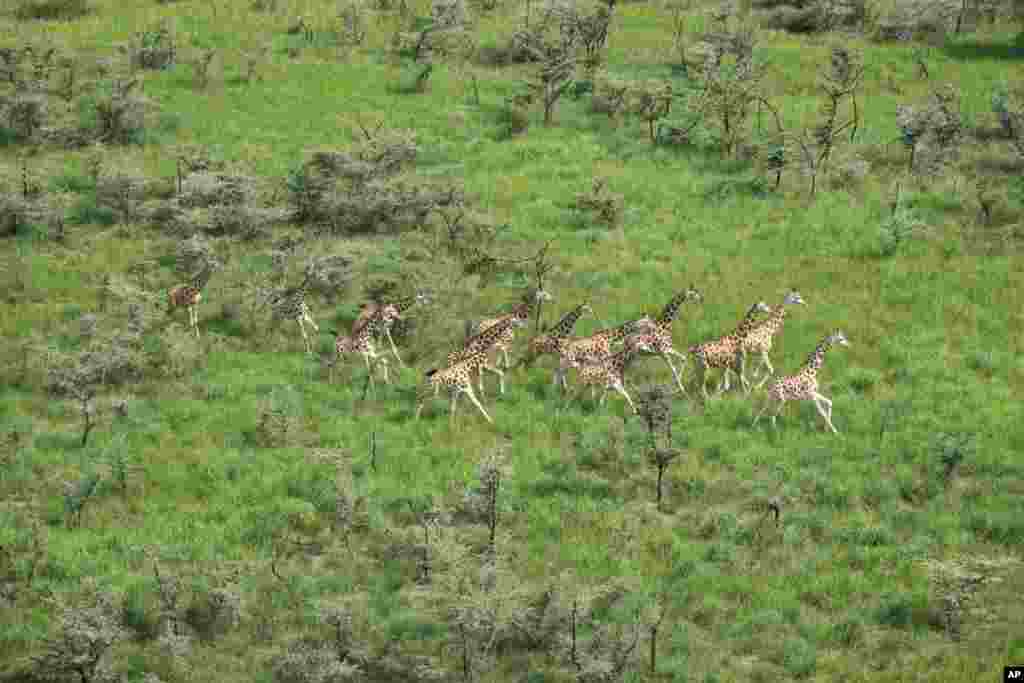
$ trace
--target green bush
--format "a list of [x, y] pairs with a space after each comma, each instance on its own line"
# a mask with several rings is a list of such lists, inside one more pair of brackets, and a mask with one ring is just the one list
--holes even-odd
[[15, 10], [15, 18], [23, 20], [30, 20], [34, 19], [45, 20], [70, 19], [78, 18], [87, 14], [90, 10], [87, 0], [20, 0]]

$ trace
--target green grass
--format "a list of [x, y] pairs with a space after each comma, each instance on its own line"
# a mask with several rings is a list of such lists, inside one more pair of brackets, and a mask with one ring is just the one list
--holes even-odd
[[[667, 469], [662, 510], [654, 507], [655, 473], [642, 454], [643, 430], [617, 395], [600, 408], [588, 398], [560, 410], [549, 359], [510, 374], [505, 396], [489, 377], [485, 405], [497, 423], [491, 428], [464, 398], [452, 427], [444, 398], [429, 402], [421, 421], [413, 423], [414, 387], [461, 336], [462, 320], [487, 316], [517, 298], [521, 277], [482, 286], [472, 277], [440, 290], [402, 354], [410, 366], [362, 402], [362, 362], [341, 369], [331, 385], [305, 357], [294, 325], [270, 326], [263, 317], [222, 315], [222, 303], [243, 303], [238, 287], [270, 269], [270, 240], [217, 242], [227, 264], [203, 294], [200, 343], [184, 335], [185, 312], [157, 321], [145, 344], [166, 361], [139, 380], [100, 396], [102, 421], [81, 449], [77, 405], [45, 395], [41, 353], [23, 361], [17, 346], [28, 339], [66, 351], [82, 348], [77, 320], [97, 308], [103, 274], [116, 274], [157, 295], [182, 279], [173, 269], [174, 237], [142, 228], [121, 232], [84, 172], [86, 151], [43, 148], [30, 162], [50, 191], [68, 192], [69, 245], [19, 237], [0, 242], [3, 275], [0, 439], [19, 435], [0, 463], [0, 545], [14, 549], [10, 563], [0, 555], [0, 581], [28, 574], [33, 519], [43, 520], [46, 547], [31, 591], [0, 611], [0, 670], [37, 650], [56, 623], [37, 596], [41, 590], [72, 595], [86, 576], [126, 595], [126, 621], [142, 629], [152, 617], [156, 586], [143, 546], [155, 547], [163, 568], [182, 577], [188, 599], [203, 595], [236, 565], [247, 613], [236, 633], [194, 646], [187, 658], [201, 680], [258, 681], [288, 639], [317, 631], [316, 606], [345, 599], [356, 605], [357, 639], [379, 655], [391, 641], [403, 652], [433, 657], [455, 638], [440, 590], [415, 585], [416, 556], [388, 550], [423, 540], [409, 503], [427, 500], [448, 511], [460, 506], [484, 452], [502, 447], [512, 468], [501, 489], [499, 532], [516, 585], [537, 591], [558, 580], [567, 593], [618, 579], [670, 593], [659, 639], [659, 670], [677, 680], [993, 680], [1002, 665], [1021, 655], [1021, 617], [1012, 600], [1024, 587], [1024, 572], [1014, 567], [976, 596], [959, 645], [929, 622], [929, 583], [920, 559], [1016, 555], [1024, 538], [1023, 438], [1019, 422], [1022, 269], [1018, 249], [984, 254], [968, 239], [978, 212], [958, 191], [960, 170], [922, 184], [905, 179], [894, 108], [926, 95], [907, 46], [848, 41], [864, 50], [866, 69], [857, 147], [875, 164], [864, 182], [821, 188], [811, 201], [805, 180], [788, 170], [777, 193], [749, 163], [721, 159], [712, 132], [700, 127], [690, 149], [652, 148], [637, 120], [614, 125], [588, 111], [587, 96], [560, 102], [551, 128], [533, 111], [528, 132], [502, 142], [498, 109], [527, 68], [477, 69], [483, 103], [473, 106], [459, 71], [438, 62], [425, 94], [393, 93], [406, 72], [384, 55], [394, 17], [372, 23], [368, 45], [342, 60], [334, 38], [320, 31], [311, 45], [283, 31], [296, 13], [322, 28], [334, 15], [334, 3], [312, 0], [278, 13], [249, 12], [247, 2], [165, 4], [95, 0], [91, 13], [73, 21], [24, 23], [0, 14], [3, 41], [46, 38], [83, 52], [114, 54], [108, 47], [168, 17], [180, 48], [217, 47], [210, 87], [198, 92], [185, 59], [169, 70], [139, 73], [156, 113], [138, 144], [108, 149], [108, 165], [167, 179], [176, 173], [171, 144], [199, 144], [234, 169], [278, 183], [314, 148], [344, 148], [358, 139], [357, 117], [415, 130], [423, 152], [415, 170], [429, 180], [457, 177], [478, 210], [508, 227], [497, 244], [509, 256], [528, 254], [553, 238], [555, 312], [589, 299], [601, 320], [583, 318], [577, 333], [660, 309], [672, 294], [692, 281], [705, 303], [684, 308], [674, 330], [677, 349], [721, 335], [759, 298], [775, 305], [792, 286], [809, 304], [791, 313], [771, 355], [777, 372], [792, 373], [826, 332], [841, 327], [852, 346], [830, 351], [820, 377], [841, 437], [824, 433], [812, 405], [791, 406], [776, 429], [749, 426], [760, 399], [735, 395], [707, 404], [676, 400], [674, 430], [683, 455]], [[432, 236], [412, 232], [401, 236], [317, 239], [312, 248], [353, 255], [358, 278], [335, 303], [309, 299], [321, 329], [313, 344], [324, 351], [357, 314], [363, 277], [446, 282], [445, 259], [412, 260], [432, 250]], [[932, 52], [933, 81], [958, 83], [966, 120], [984, 123], [995, 86], [1024, 79], [1020, 50], [1009, 31], [968, 35]], [[814, 74], [829, 56], [822, 41], [767, 32], [761, 53], [772, 64], [766, 87], [789, 127], [813, 122], [817, 105]], [[670, 41], [665, 14], [652, 4], [632, 3], [618, 7], [607, 70], [619, 78], [669, 78], [686, 87], [654, 47]], [[568, 205], [596, 173], [626, 199], [623, 225], [612, 229], [580, 223]], [[366, 523], [346, 543], [333, 529], [336, 469], [308, 458], [312, 447], [337, 449]], [[886, 253], [879, 234], [896, 180], [904, 184], [902, 204], [929, 229]], [[938, 432], [973, 433], [977, 447], [945, 488], [935, 442]], [[152, 642], [119, 644], [115, 666], [179, 680]], [[104, 477], [77, 530], [66, 528], [64, 486], [96, 471]], [[279, 446], [261, 445], [260, 414], [272, 404], [289, 416], [293, 430]], [[242, 84], [242, 52], [270, 45], [263, 81]], [[502, 45], [512, 26], [502, 12], [482, 19], [479, 37]], [[630, 379], [636, 384], [672, 379], [660, 359], [638, 363]], [[527, 655], [504, 652], [487, 680], [514, 680]], [[108, 461], [119, 447], [129, 458], [126, 494], [113, 483]], [[453, 536], [478, 548], [487, 540], [483, 524], [461, 522]], [[754, 504], [777, 494], [786, 499], [778, 527]], [[550, 660], [530, 655], [530, 680], [556, 680]], [[112, 424], [107, 401], [131, 393], [129, 415]], [[284, 552], [281, 534], [321, 545], [319, 552]], [[1020, 221], [1020, 189], [1011, 185], [1007, 211]], [[0, 160], [12, 182], [20, 168], [14, 154]], [[880, 435], [890, 405], [902, 411]], [[260, 636], [266, 618], [274, 622], [271, 642]], [[601, 619], [629, 623], [631, 609]], [[3, 149], [21, 145], [0, 128]], [[367, 452], [371, 432], [378, 446], [372, 466]], [[284, 583], [269, 568], [275, 552]], [[637, 669], [627, 680], [655, 680]], [[144, 278], [131, 268], [149, 262]]]

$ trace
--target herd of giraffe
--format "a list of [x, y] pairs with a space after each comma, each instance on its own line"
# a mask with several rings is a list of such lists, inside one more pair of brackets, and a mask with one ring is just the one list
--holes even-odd
[[[774, 309], [761, 300], [750, 307], [736, 328], [725, 336], [689, 347], [685, 355], [673, 347], [672, 326], [684, 302], [702, 303], [703, 298], [692, 286], [674, 296], [655, 319], [645, 315], [579, 339], [569, 336], [578, 319], [594, 309], [582, 302], [528, 343], [527, 360], [547, 353], [559, 358], [552, 381], [563, 391], [568, 389], [567, 373], [575, 369], [581, 389], [590, 386], [593, 398], [601, 386], [600, 406], [612, 389], [623, 396], [635, 414], [637, 409], [626, 388], [625, 370], [642, 354], [658, 355], [667, 363], [679, 391], [686, 395], [682, 374], [689, 356], [694, 359], [696, 380], [704, 400], [710, 399], [705, 378], [709, 368], [724, 371], [715, 392], [717, 396], [730, 389], [733, 374], [747, 394], [764, 386], [776, 374], [769, 357], [774, 339], [783, 326], [788, 306], [806, 304], [799, 293], [791, 290]], [[517, 328], [523, 328], [540, 302], [553, 300], [551, 293], [532, 287], [509, 313], [480, 321], [468, 329], [469, 335], [459, 348], [449, 352], [444, 366], [426, 371], [426, 383], [418, 393], [415, 416], [418, 420], [427, 400], [438, 396], [443, 388], [451, 395], [450, 418], [454, 418], [459, 397], [465, 394], [490, 424], [494, 422], [473, 389], [473, 378], [476, 374], [480, 395], [484, 396], [484, 371], [497, 375], [500, 393], [504, 394], [506, 374], [511, 368], [509, 353]], [[389, 302], [364, 304], [348, 336], [336, 336], [336, 360], [356, 352], [363, 357], [371, 386], [378, 371], [389, 384], [388, 359], [377, 351], [375, 343], [386, 337], [397, 363], [403, 364], [391, 334], [391, 328], [413, 306], [430, 301], [424, 292]], [[817, 377], [827, 350], [834, 345], [850, 345], [841, 331], [826, 335], [795, 374], [775, 380], [768, 388], [764, 407], [755, 415], [754, 426], [772, 405], [772, 426], [788, 402], [811, 400], [831, 432], [839, 433], [832, 422], [832, 401], [821, 394]], [[306, 322], [319, 331], [305, 302], [306, 283], [273, 301], [276, 316], [297, 321], [308, 353], [312, 352], [305, 326]], [[196, 306], [213, 267], [208, 263], [190, 283], [173, 288], [169, 294], [169, 310], [187, 307], [191, 329], [199, 336]], [[748, 355], [760, 361], [754, 385], [745, 372]]]

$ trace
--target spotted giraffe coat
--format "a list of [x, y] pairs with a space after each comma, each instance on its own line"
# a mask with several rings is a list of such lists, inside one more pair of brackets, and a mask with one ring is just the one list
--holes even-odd
[[771, 311], [764, 302], [759, 302], [750, 308], [735, 331], [718, 339], [692, 346], [687, 350], [690, 354], [694, 355], [698, 363], [705, 368], [727, 369], [739, 371], [741, 358], [740, 353], [740, 342], [746, 335], [753, 325], [758, 312]]

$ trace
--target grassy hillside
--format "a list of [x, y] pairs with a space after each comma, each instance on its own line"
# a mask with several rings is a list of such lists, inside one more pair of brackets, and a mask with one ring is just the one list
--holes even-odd
[[[703, 6], [681, 15], [689, 67], [675, 55], [671, 9], [649, 1], [616, 6], [599, 81], [668, 82], [679, 97], [662, 123], [692, 127], [687, 144], [653, 143], [641, 118], [595, 113], [593, 93], [575, 86], [557, 102], [551, 126], [536, 103], [522, 110], [508, 103], [538, 66], [482, 64], [479, 55], [504, 50], [519, 24], [521, 6], [475, 7], [463, 57], [437, 55], [425, 89], [415, 90], [419, 67], [393, 49], [392, 36], [431, 11], [364, 8], [366, 40], [348, 47], [336, 2], [216, 1], [88, 0], [84, 13], [43, 20], [18, 14], [36, 0], [0, 12], [0, 46], [66, 57], [42, 86], [32, 82], [31, 58], [11, 68], [0, 105], [0, 170], [4, 179], [0, 353], [0, 672], [17, 681], [68, 667], [67, 680], [264, 681], [403, 680], [556, 681], [996, 680], [1005, 664], [1023, 662], [1024, 433], [1021, 429], [1024, 162], [993, 114], [993, 96], [1024, 81], [1020, 26], [1007, 18], [934, 41], [872, 41], [856, 33], [800, 35], [761, 28], [754, 51], [764, 77], [733, 149], [723, 151], [720, 119], [699, 114], [699, 35], [717, 28]], [[658, 503], [647, 428], [619, 396], [565, 403], [551, 383], [552, 357], [510, 371], [504, 396], [489, 377], [485, 402], [493, 427], [463, 398], [453, 424], [442, 396], [414, 422], [417, 386], [463, 339], [464, 323], [507, 311], [532, 281], [532, 255], [549, 242], [547, 323], [585, 300], [595, 308], [574, 334], [654, 313], [692, 282], [704, 303], [684, 305], [673, 331], [677, 350], [727, 333], [759, 299], [776, 306], [794, 288], [808, 303], [790, 312], [771, 354], [778, 375], [794, 373], [825, 334], [839, 328], [851, 344], [829, 351], [819, 378], [840, 435], [830, 434], [809, 402], [787, 408], [777, 427], [752, 422], [766, 391], [671, 399], [671, 436], [659, 435], [659, 449], [675, 449]], [[414, 130], [418, 154], [394, 181], [418, 189], [457, 185], [479, 234], [450, 239], [440, 210], [401, 228], [337, 229], [291, 219], [303, 164], [315, 150], [352, 150], [377, 121], [386, 131]], [[362, 303], [378, 290], [397, 297], [422, 286], [433, 295], [397, 338], [405, 365], [364, 397], [365, 367], [353, 356], [329, 372], [336, 330], [346, 334]], [[821, 120], [820, 77], [837, 43], [863, 54], [856, 132], [844, 131], [812, 194], [796, 135]], [[910, 171], [897, 106], [923, 105], [944, 85], [953, 85], [962, 123], [954, 155]], [[306, 355], [296, 325], [256, 306], [261, 286], [299, 283], [310, 258], [342, 257], [345, 283], [311, 290], [315, 354]], [[157, 212], [178, 202], [179, 157], [187, 152], [249, 184], [243, 208], [183, 208], [172, 221]], [[191, 275], [175, 269], [178, 249], [199, 232], [223, 264], [203, 291], [196, 341], [184, 310], [166, 314], [166, 291]], [[607, 225], [571, 206], [599, 177], [622, 202], [621, 216]], [[634, 399], [672, 377], [659, 357], [642, 357], [627, 375]], [[54, 380], [88, 364], [112, 368], [77, 400]], [[177, 45], [166, 69], [131, 68], [143, 48], [162, 50]], [[499, 259], [491, 272], [466, 272], [473, 246]], [[302, 239], [275, 281], [275, 255], [286, 237]], [[124, 136], [104, 122], [104, 107], [126, 106]], [[111, 93], [128, 77], [138, 78], [130, 107]], [[786, 163], [777, 189], [770, 156], [784, 142]], [[526, 130], [510, 137], [507, 122], [525, 117]], [[517, 360], [534, 330], [517, 332]], [[744, 23], [734, 15], [723, 29], [734, 35]], [[203, 84], [202, 51], [214, 50]]]

